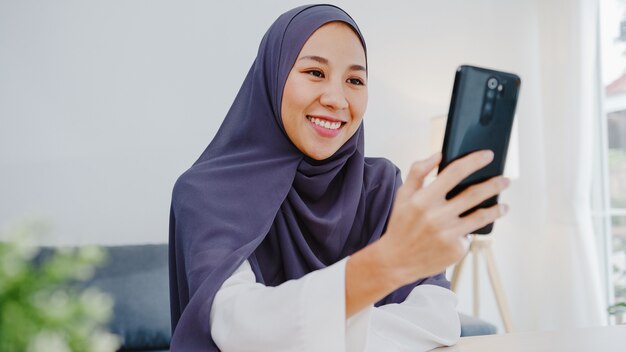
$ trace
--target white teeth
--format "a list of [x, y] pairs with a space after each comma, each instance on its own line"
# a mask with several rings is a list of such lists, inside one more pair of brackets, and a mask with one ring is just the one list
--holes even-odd
[[312, 122], [318, 126], [333, 130], [337, 129], [341, 126], [341, 122], [331, 122], [308, 116], [306, 117]]

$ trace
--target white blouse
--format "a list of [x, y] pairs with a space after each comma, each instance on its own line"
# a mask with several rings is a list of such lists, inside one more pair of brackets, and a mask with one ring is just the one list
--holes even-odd
[[414, 288], [404, 302], [377, 307], [369, 306], [346, 320], [345, 313], [345, 258], [329, 267], [312, 272], [296, 280], [290, 280], [276, 287], [270, 287], [257, 283], [250, 264], [246, 261], [226, 280], [217, 293], [210, 312], [211, 334], [216, 344], [223, 352], [264, 351], [351, 351], [426, 351], [437, 347], [454, 345], [461, 335], [459, 317], [456, 310], [457, 298], [452, 291], [436, 285], [421, 285]]

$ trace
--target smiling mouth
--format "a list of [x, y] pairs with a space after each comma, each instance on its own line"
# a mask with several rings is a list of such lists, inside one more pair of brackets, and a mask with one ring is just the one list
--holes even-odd
[[307, 115], [306, 118], [311, 122], [317, 126], [330, 130], [337, 130], [341, 128], [342, 126], [346, 124], [346, 122], [336, 121], [330, 121]]

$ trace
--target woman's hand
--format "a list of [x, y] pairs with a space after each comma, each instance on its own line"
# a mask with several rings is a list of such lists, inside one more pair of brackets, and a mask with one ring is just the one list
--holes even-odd
[[479, 151], [457, 160], [447, 166], [429, 186], [423, 187], [424, 179], [441, 162], [441, 154], [437, 153], [428, 159], [413, 164], [405, 183], [398, 191], [385, 235], [379, 240], [350, 256], [346, 264], [346, 314], [347, 318], [402, 286], [422, 278], [442, 272], [450, 265], [460, 260], [467, 252], [469, 245], [467, 234], [492, 222], [506, 213], [507, 209], [506, 205], [500, 204], [484, 209], [480, 209], [461, 219], [461, 214], [500, 192], [508, 186], [508, 180], [502, 177], [496, 177], [470, 187], [450, 200], [446, 200], [446, 194], [468, 176], [492, 162], [493, 155], [492, 151]]
[[495, 205], [489, 208], [480, 209], [464, 217], [460, 217], [461, 214], [508, 187], [509, 181], [503, 177], [495, 177], [470, 187], [450, 200], [446, 200], [446, 194], [467, 177], [490, 163], [493, 159], [493, 152], [486, 150], [470, 154], [449, 164], [429, 186], [423, 187], [424, 179], [441, 162], [441, 153], [436, 154], [425, 160], [413, 164], [404, 184], [398, 191], [385, 235], [376, 243], [387, 262], [389, 271], [398, 285], [402, 286], [418, 279], [436, 274], [463, 258], [470, 246], [466, 235], [496, 220], [507, 212], [507, 206], [502, 204]]

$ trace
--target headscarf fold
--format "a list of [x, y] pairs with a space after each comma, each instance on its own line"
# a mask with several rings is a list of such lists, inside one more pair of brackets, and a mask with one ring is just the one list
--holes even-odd
[[[282, 124], [281, 111], [282, 93], [288, 75], [303, 45], [315, 30], [329, 22], [340, 21], [350, 26], [358, 36], [365, 51], [365, 43], [357, 25], [349, 15], [339, 8], [331, 5], [306, 5], [286, 12], [275, 21], [262, 39], [257, 56], [220, 128], [212, 141], [193, 166], [180, 176], [174, 187], [170, 215], [169, 259], [170, 263], [170, 297], [173, 336], [171, 343], [171, 351], [219, 351], [210, 334], [210, 311], [215, 295], [223, 283], [245, 260], [249, 260], [257, 281], [272, 287], [330, 265], [375, 241], [384, 233], [396, 190], [402, 184], [398, 169], [386, 159], [365, 158], [363, 125], [334, 155], [323, 161], [314, 160], [302, 154], [289, 139]], [[442, 274], [400, 288], [376, 304], [401, 303], [415, 285], [426, 283], [449, 287]]]

